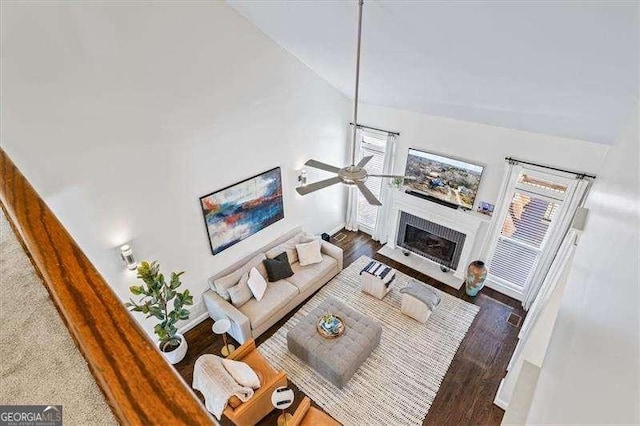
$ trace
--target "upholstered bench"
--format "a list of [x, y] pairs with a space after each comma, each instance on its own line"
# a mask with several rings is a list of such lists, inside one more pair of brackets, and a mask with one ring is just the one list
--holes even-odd
[[440, 298], [435, 291], [425, 285], [415, 281], [412, 281], [408, 286], [401, 289], [399, 292], [403, 294], [401, 308], [402, 313], [409, 316], [422, 323], [426, 323], [432, 312], [440, 302]]
[[[287, 342], [290, 352], [306, 363], [337, 387], [342, 388], [349, 380], [360, 366], [379, 344], [382, 331], [381, 325], [376, 321], [367, 317], [342, 303], [330, 296], [287, 333]], [[339, 337], [331, 339], [323, 337], [317, 331], [317, 320], [326, 313], [331, 313], [340, 317], [345, 324], [345, 332]]]

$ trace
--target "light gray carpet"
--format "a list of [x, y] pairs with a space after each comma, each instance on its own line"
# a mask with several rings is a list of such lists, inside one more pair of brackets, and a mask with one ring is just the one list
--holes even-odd
[[118, 424], [95, 381], [44, 287], [4, 216], [0, 210], [0, 321], [2, 325], [0, 342], [0, 404], [25, 405], [63, 405], [63, 425], [113, 425]]
[[[290, 380], [334, 418], [346, 425], [421, 425], [432, 403], [457, 350], [480, 308], [455, 297], [434, 289], [443, 299], [426, 324], [422, 324], [400, 313], [401, 297], [398, 290], [408, 285], [412, 278], [398, 272], [392, 286], [392, 291], [381, 301], [360, 291], [359, 271], [372, 259], [363, 256], [338, 275], [307, 303], [280, 329], [257, 349], [276, 367], [286, 372]], [[380, 322], [383, 328], [381, 343], [342, 390], [337, 388], [293, 355], [287, 350], [286, 333], [304, 316], [329, 296], [333, 296], [360, 312]]]

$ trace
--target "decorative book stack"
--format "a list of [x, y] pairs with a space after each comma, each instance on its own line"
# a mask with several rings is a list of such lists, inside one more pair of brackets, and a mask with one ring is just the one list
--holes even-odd
[[390, 290], [390, 285], [395, 277], [395, 269], [376, 261], [372, 261], [360, 272], [363, 291], [379, 299], [383, 299]]

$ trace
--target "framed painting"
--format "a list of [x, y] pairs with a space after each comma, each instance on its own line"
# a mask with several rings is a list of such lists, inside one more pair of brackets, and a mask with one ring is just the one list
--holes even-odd
[[274, 223], [284, 218], [281, 171], [280, 166], [199, 198], [211, 249], [213, 256], [256, 233]]

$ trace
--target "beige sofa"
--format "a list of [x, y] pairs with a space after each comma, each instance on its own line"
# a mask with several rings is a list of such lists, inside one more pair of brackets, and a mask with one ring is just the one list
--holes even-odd
[[319, 289], [343, 269], [343, 251], [338, 247], [325, 241], [321, 241], [322, 262], [302, 267], [296, 259], [291, 265], [294, 275], [285, 279], [269, 283], [263, 298], [259, 303], [254, 297], [238, 308], [215, 292], [215, 281], [236, 272], [261, 253], [265, 253], [270, 258], [276, 252], [285, 251], [283, 247], [288, 247], [289, 251], [294, 238], [302, 236], [303, 231], [298, 227], [269, 244], [259, 249], [220, 272], [209, 278], [210, 289], [204, 293], [203, 298], [210, 316], [214, 321], [223, 318], [228, 318], [232, 324], [229, 332], [238, 342], [243, 343], [251, 338], [256, 338], [263, 333], [293, 309]]

